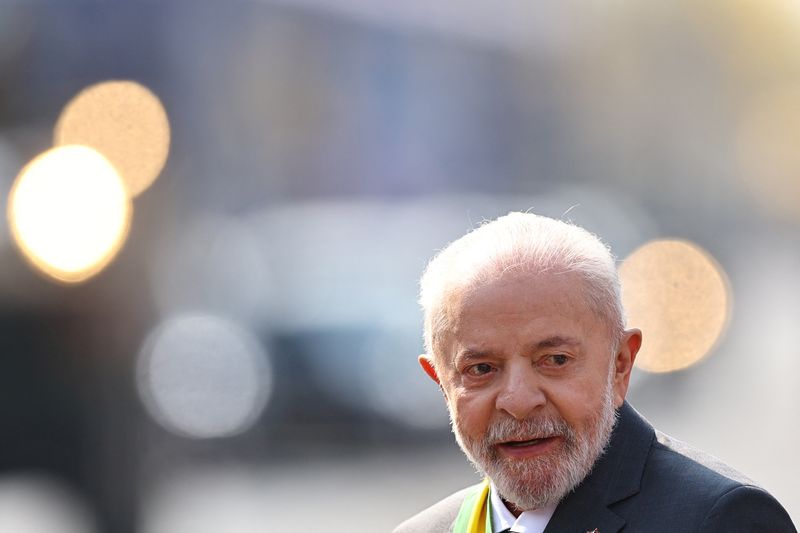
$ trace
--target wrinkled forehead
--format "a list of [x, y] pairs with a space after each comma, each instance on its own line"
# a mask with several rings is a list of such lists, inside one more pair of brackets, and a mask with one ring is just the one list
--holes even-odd
[[443, 341], [472, 324], [476, 317], [485, 320], [502, 321], [504, 317], [526, 315], [544, 317], [550, 315], [562, 317], [579, 325], [586, 330], [602, 329], [605, 334], [611, 333], [610, 320], [592, 298], [589, 283], [582, 275], [573, 272], [527, 273], [509, 272], [490, 280], [452, 288], [446, 294], [442, 301], [440, 328], [434, 334], [435, 353], [440, 353]]

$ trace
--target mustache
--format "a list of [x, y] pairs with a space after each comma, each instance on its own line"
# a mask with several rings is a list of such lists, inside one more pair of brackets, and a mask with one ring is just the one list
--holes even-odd
[[574, 435], [574, 430], [566, 421], [560, 418], [540, 417], [539, 418], [519, 420], [504, 418], [492, 423], [489, 427], [484, 438], [485, 443], [491, 445], [511, 441], [518, 441], [556, 436], [564, 436], [569, 441]]

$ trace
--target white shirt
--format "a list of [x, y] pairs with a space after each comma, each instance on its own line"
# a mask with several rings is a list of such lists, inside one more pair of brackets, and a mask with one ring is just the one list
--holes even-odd
[[532, 511], [524, 511], [519, 517], [515, 517], [507, 508], [498, 493], [493, 483], [490, 492], [491, 501], [492, 521], [493, 531], [498, 532], [511, 528], [511, 531], [517, 533], [543, 533], [556, 508], [556, 504]]

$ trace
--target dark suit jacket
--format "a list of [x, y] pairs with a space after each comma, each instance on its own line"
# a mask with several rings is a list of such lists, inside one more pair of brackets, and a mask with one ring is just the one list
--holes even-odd
[[[684, 533], [688, 532], [793, 533], [797, 532], [787, 513], [773, 497], [737, 472], [719, 461], [657, 431], [626, 402], [619, 410], [619, 419], [606, 452], [598, 461], [587, 478], [559, 504], [544, 533], [583, 533], [597, 530], [601, 533]], [[443, 500], [408, 520], [395, 529], [395, 533], [450, 533], [461, 503], [470, 489], [465, 489]]]

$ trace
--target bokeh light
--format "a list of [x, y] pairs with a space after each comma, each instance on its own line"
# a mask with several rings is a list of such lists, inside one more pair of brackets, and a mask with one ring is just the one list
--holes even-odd
[[635, 362], [638, 367], [649, 372], [669, 372], [686, 368], [696, 363], [709, 353], [722, 334], [727, 323], [730, 309], [730, 296], [726, 275], [709, 254], [694, 244], [679, 240], [655, 240], [637, 249], [625, 260], [620, 269], [623, 303], [627, 313], [629, 327], [637, 327], [643, 331], [643, 345]]
[[54, 133], [55, 145], [78, 144], [91, 146], [106, 156], [120, 172], [131, 195], [136, 196], [149, 187], [159, 175], [167, 159], [170, 143], [170, 127], [166, 112], [158, 97], [145, 87], [133, 81], [107, 81], [85, 88], [65, 106], [57, 122]]
[[91, 148], [80, 146], [65, 146], [52, 149], [40, 155], [22, 169], [12, 188], [8, 203], [8, 220], [13, 238], [27, 259], [42, 272], [60, 281], [75, 282], [84, 280], [99, 272], [111, 261], [123, 244], [128, 232], [132, 209], [126, 189], [114, 168], [103, 156]]
[[754, 101], [743, 117], [738, 132], [738, 153], [741, 178], [757, 203], [767, 212], [800, 219], [800, 151], [798, 141], [800, 134], [800, 84], [793, 84], [766, 92]]
[[210, 315], [186, 314], [168, 320], [149, 335], [140, 352], [137, 373], [137, 385], [140, 396], [152, 417], [166, 429], [179, 435], [196, 438], [226, 437], [243, 432], [250, 428], [262, 411], [271, 393], [272, 375], [270, 363], [258, 340], [248, 331], [228, 320]]
[[16, 475], [0, 479], [0, 531], [18, 533], [92, 533], [96, 531], [93, 519], [81, 499], [64, 485], [50, 478], [31, 475]]

